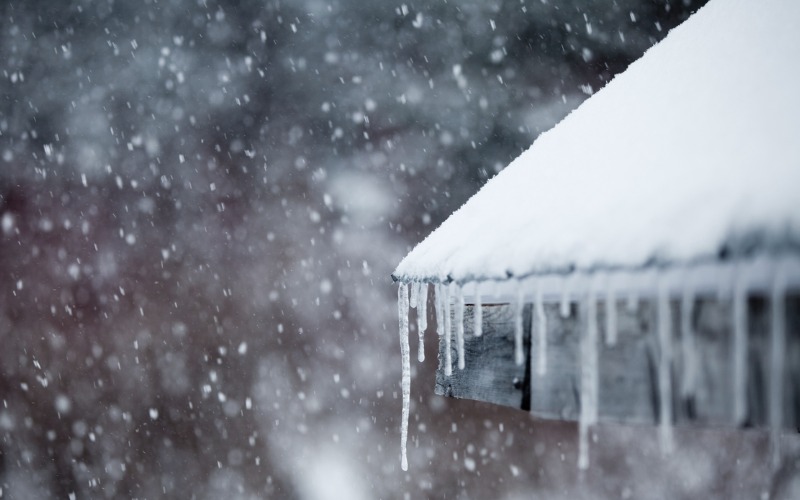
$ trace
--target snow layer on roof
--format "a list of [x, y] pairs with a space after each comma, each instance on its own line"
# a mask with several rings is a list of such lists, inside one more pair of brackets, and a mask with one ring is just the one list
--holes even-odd
[[790, 247], [797, 251], [800, 235], [800, 2], [793, 0], [713, 0], [532, 145], [414, 249], [399, 265], [393, 275], [400, 280], [495, 279], [578, 268], [635, 267], [655, 262], [676, 263], [716, 258], [724, 250], [752, 252]]

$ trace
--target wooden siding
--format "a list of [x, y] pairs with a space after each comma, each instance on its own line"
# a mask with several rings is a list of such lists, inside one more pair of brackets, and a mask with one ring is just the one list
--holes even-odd
[[[537, 328], [531, 329], [531, 303], [523, 308], [524, 350], [527, 358], [521, 366], [514, 363], [514, 305], [492, 304], [483, 306], [483, 336], [474, 337], [473, 306], [467, 304], [464, 318], [466, 365], [464, 371], [457, 368], [456, 341], [451, 342], [453, 373], [449, 378], [443, 374], [444, 342], [441, 337], [435, 392], [440, 395], [477, 400], [526, 410], [541, 418], [577, 421], [581, 403], [580, 370], [580, 343], [586, 324], [585, 307], [572, 303], [570, 317], [560, 316], [559, 304], [544, 305], [547, 324], [547, 372], [543, 375], [536, 373], [536, 351], [532, 365], [530, 345], [532, 334], [534, 346], [538, 346]], [[734, 398], [732, 302], [726, 299], [702, 298], [694, 303], [691, 320], [695, 335], [696, 374], [694, 391], [686, 391], [686, 361], [681, 343], [680, 301], [670, 302], [672, 353], [671, 375], [673, 420], [675, 424], [738, 425], [734, 417]], [[597, 304], [598, 320], [599, 420], [632, 423], [657, 423], [660, 403], [658, 373], [659, 347], [654, 301], [640, 301], [637, 308], [629, 308], [623, 300], [617, 302], [618, 339], [615, 346], [605, 342], [605, 303], [600, 299]], [[768, 387], [770, 376], [770, 301], [752, 296], [748, 301], [748, 336], [746, 388], [746, 416], [743, 426], [768, 426]], [[782, 423], [788, 428], [800, 428], [800, 296], [790, 296], [787, 300], [786, 340]]]

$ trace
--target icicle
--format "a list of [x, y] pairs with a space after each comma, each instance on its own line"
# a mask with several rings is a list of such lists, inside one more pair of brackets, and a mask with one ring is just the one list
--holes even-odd
[[473, 309], [474, 327], [474, 335], [479, 338], [482, 334], [482, 304], [481, 289], [480, 283], [475, 283], [475, 301]]
[[[542, 288], [541, 281], [537, 282], [535, 301], [535, 307], [538, 342], [538, 353], [537, 374], [541, 376], [545, 375], [547, 371], [547, 323], [544, 308], [542, 294]], [[530, 338], [533, 339], [533, 334]]]
[[785, 307], [786, 277], [780, 266], [776, 266], [771, 289], [770, 332], [770, 365], [768, 401], [769, 409], [769, 418], [773, 455], [773, 464], [776, 468], [781, 462], [780, 443], [780, 433], [783, 422], [785, 362], [786, 340]]
[[747, 328], [747, 285], [745, 277], [741, 274], [742, 270], [740, 269], [734, 286], [733, 297], [733, 323], [734, 329], [733, 370], [733, 394], [734, 406], [733, 410], [734, 424], [739, 425], [743, 424], [746, 418], [747, 358], [748, 347]]
[[611, 278], [609, 276], [606, 293], [606, 344], [610, 346], [616, 345], [618, 333], [617, 324], [617, 306], [616, 291], [614, 286], [611, 282]]
[[452, 376], [452, 364], [451, 341], [452, 336], [451, 317], [451, 310], [450, 289], [450, 285], [442, 285], [443, 297], [443, 314], [444, 326], [443, 333], [445, 337], [445, 376]]
[[562, 318], [566, 318], [570, 316], [570, 277], [563, 277], [561, 283], [560, 312]]
[[587, 469], [589, 464], [588, 447], [588, 433], [590, 425], [596, 423], [598, 415], [598, 398], [599, 387], [597, 359], [597, 314], [595, 293], [591, 284], [586, 302], [586, 330], [581, 341], [581, 403], [579, 419], [579, 450], [578, 467], [582, 470]]
[[[534, 372], [536, 363], [534, 360], [536, 359], [534, 351], [535, 349], [533, 339], [533, 320], [532, 318], [530, 336], [529, 353], [528, 357], [529, 363], [528, 371], [531, 375], [531, 377]], [[529, 412], [533, 413], [534, 409], [534, 387], [535, 385], [531, 379], [531, 381], [528, 386], [529, 394], [530, 408]]]
[[599, 389], [598, 358], [597, 344], [598, 340], [597, 305], [597, 300], [593, 284], [590, 284], [590, 298], [588, 310], [589, 315], [588, 320], [588, 360], [589, 386], [591, 393], [589, 412], [590, 420], [591, 424], [596, 423], [598, 418]]
[[418, 282], [410, 282], [410, 293], [409, 308], [416, 308], [418, 299], [420, 283]]
[[409, 307], [408, 290], [406, 284], [400, 283], [398, 291], [398, 307], [399, 329], [402, 363], [402, 376], [401, 380], [402, 392], [401, 444], [401, 466], [404, 471], [408, 470], [407, 451], [407, 440], [410, 402], [410, 364], [409, 331], [408, 317]]
[[434, 286], [434, 301], [436, 321], [437, 325], [436, 326], [437, 334], [440, 338], [444, 333], [444, 316], [443, 309], [444, 311], [443, 298], [443, 285], [437, 282]]
[[516, 303], [514, 312], [515, 328], [515, 361], [517, 365], [521, 365], [524, 361], [523, 346], [523, 319], [524, 297], [522, 285], [518, 284]]
[[695, 391], [697, 368], [696, 348], [695, 343], [694, 332], [692, 324], [692, 310], [694, 302], [694, 291], [691, 284], [684, 284], [681, 302], [681, 344], [683, 364], [683, 369], [682, 392], [683, 397], [693, 396]]
[[463, 289], [459, 286], [455, 284], [455, 307], [456, 337], [458, 360], [458, 369], [463, 370], [465, 366], [464, 351], [464, 310], [465, 306], [463, 294]]
[[660, 355], [659, 357], [658, 372], [660, 412], [659, 416], [660, 436], [662, 451], [669, 454], [673, 449], [672, 408], [671, 364], [672, 354], [672, 347], [671, 316], [669, 300], [669, 290], [662, 277], [658, 288], [657, 311], [657, 329]]
[[427, 283], [420, 283], [420, 287], [419, 294], [417, 298], [417, 326], [419, 338], [418, 359], [419, 362], [423, 362], [425, 358], [424, 349], [424, 335], [427, 328], [427, 307], [428, 285]]

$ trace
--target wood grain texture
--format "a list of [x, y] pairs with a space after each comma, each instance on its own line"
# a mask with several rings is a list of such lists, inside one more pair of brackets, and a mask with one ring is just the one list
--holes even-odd
[[[527, 364], [519, 366], [514, 363], [514, 307], [508, 305], [483, 307], [483, 335], [479, 337], [474, 336], [473, 306], [467, 306], [464, 314], [465, 330], [465, 353], [466, 365], [464, 371], [457, 368], [457, 355], [455, 342], [451, 342], [453, 369], [451, 377], [444, 376], [444, 340], [440, 338], [439, 368], [436, 377], [436, 394], [460, 398], [474, 399], [517, 408], [530, 409], [524, 400], [527, 396], [523, 383], [530, 377], [526, 370]], [[523, 311], [523, 330], [527, 332], [530, 328], [531, 307], [527, 304]], [[525, 337], [524, 350], [528, 353], [530, 338]]]
[[[464, 370], [457, 369], [456, 342], [452, 342], [453, 375], [445, 378], [443, 367], [444, 342], [440, 340], [435, 392], [440, 395], [477, 400], [523, 409], [543, 418], [576, 421], [580, 412], [580, 341], [586, 330], [585, 306], [572, 302], [570, 317], [561, 317], [558, 304], [544, 304], [547, 326], [547, 372], [541, 376], [536, 369], [537, 328], [532, 328], [532, 307], [527, 303], [523, 311], [525, 362], [519, 366], [514, 363], [514, 306], [507, 304], [483, 305], [483, 336], [473, 336], [473, 306], [467, 305], [464, 318], [466, 365]], [[738, 426], [734, 418], [733, 313], [730, 299], [702, 298], [693, 303], [691, 322], [695, 338], [696, 374], [694, 390], [687, 390], [685, 375], [688, 361], [682, 348], [680, 301], [670, 302], [672, 353], [671, 371], [673, 420], [677, 424]], [[616, 301], [618, 337], [614, 346], [606, 344], [605, 301], [598, 300], [599, 421], [635, 423], [657, 423], [659, 411], [658, 370], [659, 350], [656, 309], [652, 301], [641, 301], [635, 309], [628, 308], [624, 300]], [[767, 299], [752, 296], [748, 301], [747, 389], [745, 426], [768, 426], [768, 393], [770, 358], [770, 307]], [[791, 296], [787, 300], [783, 422], [786, 428], [800, 428], [800, 296]], [[534, 348], [532, 361], [530, 347], [532, 339]]]

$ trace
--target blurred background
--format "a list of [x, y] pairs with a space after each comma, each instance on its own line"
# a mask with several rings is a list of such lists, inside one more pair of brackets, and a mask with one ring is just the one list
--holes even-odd
[[174, 0], [3, 1], [0, 12], [0, 498], [490, 498], [623, 498], [770, 497], [798, 476], [796, 470], [770, 471], [768, 436], [759, 432], [696, 431], [678, 435], [678, 452], [662, 458], [652, 429], [599, 427], [593, 438], [591, 470], [578, 474], [575, 425], [534, 421], [523, 412], [434, 396], [435, 334], [428, 333], [428, 361], [413, 366], [409, 473], [400, 471], [400, 368], [395, 287], [388, 276], [402, 257], [510, 160], [704, 3], [698, 0], [511, 1], [437, 0], [397, 3], [356, 0], [260, 1]]

